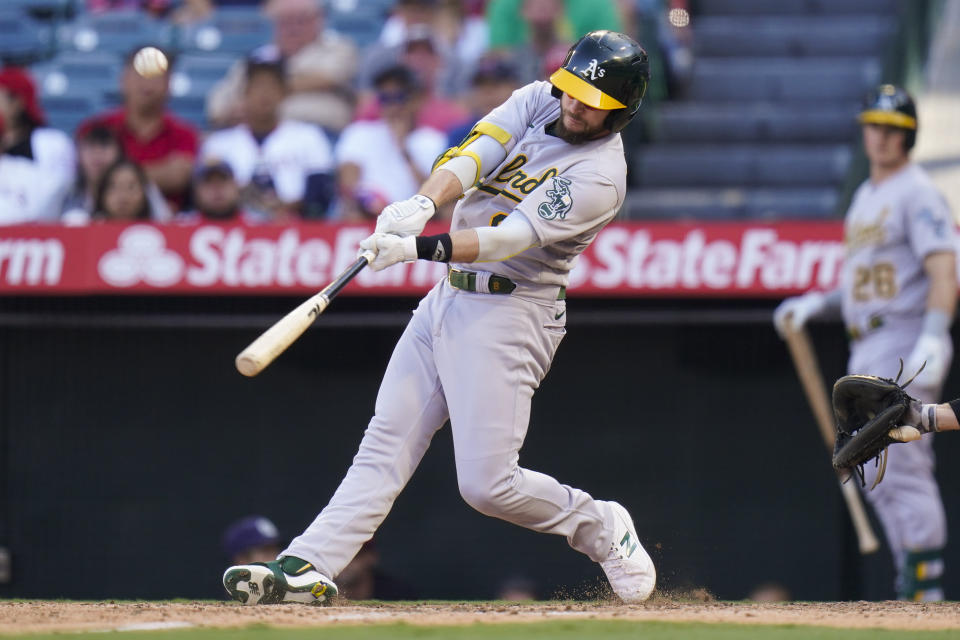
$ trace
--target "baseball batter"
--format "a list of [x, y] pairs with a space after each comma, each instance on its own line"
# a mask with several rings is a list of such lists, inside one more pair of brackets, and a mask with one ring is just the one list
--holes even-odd
[[[788, 323], [801, 327], [806, 320], [840, 305], [850, 341], [848, 372], [896, 378], [901, 358], [905, 366], [901, 382], [919, 372], [908, 391], [927, 404], [938, 400], [953, 354], [949, 331], [956, 303], [957, 284], [954, 249], [954, 225], [948, 206], [923, 170], [908, 160], [917, 132], [917, 113], [911, 96], [897, 86], [883, 85], [869, 95], [859, 120], [863, 126], [864, 149], [870, 164], [870, 177], [857, 189], [845, 220], [846, 255], [839, 289], [825, 294], [814, 292], [784, 301], [775, 311], [774, 321], [781, 333]], [[945, 514], [934, 475], [933, 435], [890, 449], [884, 482], [866, 494], [882, 523], [897, 568], [897, 597], [910, 600], [942, 600], [940, 582], [943, 570], [942, 551], [947, 539]], [[871, 485], [878, 468], [870, 464], [865, 468], [867, 485]]]
[[[649, 79], [647, 55], [635, 41], [621, 34], [601, 30], [587, 34], [570, 49], [563, 64], [548, 81], [528, 84], [479, 122], [462, 144], [443, 154], [416, 196], [387, 206], [378, 218], [376, 232], [360, 245], [376, 255], [370, 266], [377, 271], [401, 261], [424, 259], [451, 263], [448, 277], [438, 283], [420, 303], [394, 351], [383, 378], [372, 418], [350, 469], [331, 500], [311, 525], [273, 562], [230, 567], [222, 577], [230, 596], [247, 604], [282, 602], [327, 603], [336, 592], [333, 580], [377, 529], [418, 465], [436, 431], [449, 419], [453, 436], [459, 489], [466, 502], [481, 512], [541, 532], [564, 535], [572, 547], [600, 563], [615, 592], [626, 602], [644, 601], [654, 590], [655, 571], [626, 509], [618, 503], [602, 501], [546, 475], [518, 466], [518, 454], [526, 435], [532, 395], [547, 372], [566, 328], [565, 286], [575, 258], [613, 218], [624, 200], [626, 167], [619, 132], [638, 110]], [[458, 198], [450, 234], [418, 236], [437, 207]]]

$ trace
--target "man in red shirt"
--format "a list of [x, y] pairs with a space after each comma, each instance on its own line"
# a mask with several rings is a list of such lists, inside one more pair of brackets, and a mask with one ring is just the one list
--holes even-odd
[[192, 126], [169, 113], [166, 107], [169, 95], [169, 72], [155, 77], [143, 77], [133, 69], [132, 62], [135, 51], [127, 56], [122, 81], [123, 106], [119, 109], [95, 116], [82, 123], [79, 128], [80, 134], [96, 125], [105, 126], [115, 131], [127, 156], [142, 166], [150, 180], [158, 186], [175, 211], [181, 210], [188, 196], [194, 162], [198, 152], [198, 134]]

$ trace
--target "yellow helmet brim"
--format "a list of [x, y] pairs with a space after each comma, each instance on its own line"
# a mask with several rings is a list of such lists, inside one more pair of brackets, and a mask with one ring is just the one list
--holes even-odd
[[895, 111], [875, 110], [867, 110], [860, 113], [857, 120], [862, 124], [875, 124], [886, 125], [913, 130], [917, 130], [917, 119], [903, 113]]
[[584, 104], [597, 109], [608, 110], [627, 108], [624, 104], [601, 91], [597, 88], [564, 68], [560, 68], [549, 77], [551, 84], [561, 91], [568, 94]]

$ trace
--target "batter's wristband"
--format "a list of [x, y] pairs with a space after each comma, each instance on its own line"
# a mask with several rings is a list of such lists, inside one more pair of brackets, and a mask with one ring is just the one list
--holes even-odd
[[416, 241], [417, 257], [420, 259], [441, 262], [449, 262], [452, 255], [452, 239], [449, 233], [428, 236], [417, 236]]
[[926, 432], [934, 432], [938, 431], [936, 410], [938, 405], [934, 404], [923, 404], [920, 411], [921, 421], [921, 425]]

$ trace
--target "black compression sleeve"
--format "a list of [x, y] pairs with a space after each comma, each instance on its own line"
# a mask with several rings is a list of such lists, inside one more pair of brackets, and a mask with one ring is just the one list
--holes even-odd
[[418, 259], [428, 260], [442, 262], [449, 262], [452, 255], [452, 240], [449, 233], [428, 236], [418, 236], [416, 239], [416, 244]]

